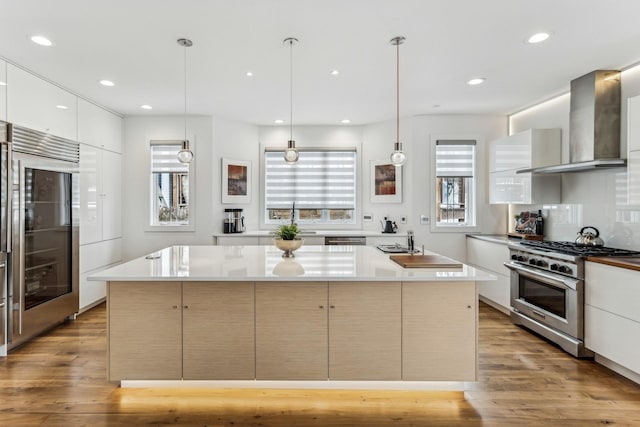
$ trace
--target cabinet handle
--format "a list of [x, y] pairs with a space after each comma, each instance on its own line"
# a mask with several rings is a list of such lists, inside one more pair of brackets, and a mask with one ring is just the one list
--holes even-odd
[[183, 309], [184, 308], [185, 309], [189, 309], [189, 305], [184, 305]]
[[172, 307], [173, 309], [177, 309], [178, 307], [178, 305], [173, 305]]
[[321, 309], [324, 309], [324, 306], [323, 305], [319, 305], [320, 310]]
[[331, 309], [335, 309], [335, 305], [331, 305], [330, 307]]
[[470, 305], [468, 305], [467, 308], [470, 309], [473, 307]]

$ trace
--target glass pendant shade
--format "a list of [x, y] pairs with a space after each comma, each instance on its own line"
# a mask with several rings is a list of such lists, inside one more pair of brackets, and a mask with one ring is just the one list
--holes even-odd
[[187, 140], [183, 141], [182, 149], [178, 152], [177, 156], [179, 161], [182, 163], [190, 163], [193, 159], [194, 155], [192, 151], [190, 151], [189, 147], [189, 143]]
[[287, 148], [284, 152], [284, 159], [286, 163], [291, 164], [295, 163], [298, 161], [299, 157], [299, 153], [297, 149], [295, 147], [295, 141], [289, 139]]
[[391, 162], [396, 166], [401, 166], [405, 164], [406, 162], [406, 155], [402, 149], [402, 143], [398, 142], [394, 144], [394, 150], [391, 155], [390, 158]]

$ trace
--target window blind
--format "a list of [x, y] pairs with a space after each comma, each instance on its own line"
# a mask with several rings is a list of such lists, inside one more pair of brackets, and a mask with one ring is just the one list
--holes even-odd
[[438, 140], [436, 143], [436, 177], [474, 177], [475, 151], [476, 140]]
[[356, 209], [356, 151], [300, 151], [298, 161], [294, 164], [287, 164], [284, 160], [282, 151], [273, 151], [267, 150], [265, 154], [265, 204], [267, 209], [289, 209], [295, 201], [296, 208], [309, 209]]
[[181, 148], [181, 144], [151, 144], [151, 169], [152, 173], [189, 173], [189, 164], [183, 164], [178, 161], [177, 155]]

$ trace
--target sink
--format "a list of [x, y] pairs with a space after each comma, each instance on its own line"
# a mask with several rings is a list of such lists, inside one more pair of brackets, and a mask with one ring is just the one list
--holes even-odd
[[386, 253], [408, 253], [408, 248], [397, 244], [392, 244], [394, 245], [378, 245], [377, 248], [383, 252]]

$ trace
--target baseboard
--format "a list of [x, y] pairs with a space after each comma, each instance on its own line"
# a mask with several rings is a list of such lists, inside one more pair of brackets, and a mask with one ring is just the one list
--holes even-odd
[[595, 353], [595, 358], [594, 360], [598, 363], [638, 384], [640, 384], [640, 374], [630, 370], [627, 368], [605, 357]]
[[106, 301], [106, 297], [104, 297], [80, 309], [77, 314], [81, 314], [105, 302]]
[[479, 295], [479, 300], [508, 316], [510, 315], [510, 309], [503, 306], [481, 295]]

